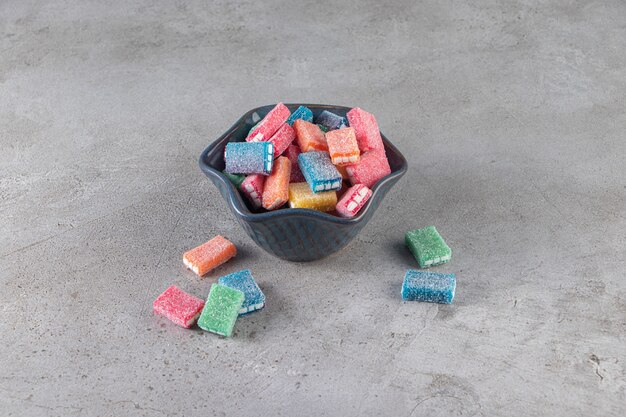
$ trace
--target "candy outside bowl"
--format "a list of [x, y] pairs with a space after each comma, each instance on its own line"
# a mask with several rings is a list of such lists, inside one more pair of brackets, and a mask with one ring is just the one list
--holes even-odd
[[[203, 151], [199, 159], [200, 168], [218, 188], [237, 220], [252, 239], [263, 249], [273, 255], [282, 259], [299, 262], [317, 260], [333, 254], [347, 245], [362, 229], [372, 217], [385, 195], [392, 187], [407, 171], [407, 161], [394, 145], [381, 133], [391, 169], [391, 173], [379, 181], [372, 189], [373, 193], [371, 198], [354, 218], [347, 219], [314, 210], [285, 208], [269, 212], [252, 208], [236, 187], [222, 172], [224, 168], [224, 152], [227, 142], [244, 141], [250, 129], [275, 106], [269, 105], [250, 110], [245, 114], [226, 132]], [[340, 106], [295, 103], [286, 105], [292, 112], [301, 105], [310, 108], [316, 118], [322, 111], [327, 110], [344, 117], [351, 108]]]

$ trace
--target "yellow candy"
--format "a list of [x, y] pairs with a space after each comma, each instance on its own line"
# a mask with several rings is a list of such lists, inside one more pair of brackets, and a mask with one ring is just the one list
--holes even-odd
[[289, 203], [291, 208], [306, 208], [321, 211], [330, 211], [334, 210], [337, 203], [337, 196], [335, 191], [327, 191], [315, 193], [312, 192], [310, 186], [305, 182], [301, 182], [299, 183], [291, 183], [289, 186]]

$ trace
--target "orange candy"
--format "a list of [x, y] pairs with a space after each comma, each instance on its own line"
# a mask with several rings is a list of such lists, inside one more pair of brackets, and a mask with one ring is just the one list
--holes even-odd
[[328, 151], [328, 146], [324, 134], [318, 125], [299, 119], [294, 122], [293, 127], [296, 132], [296, 139], [302, 152], [317, 151]]
[[289, 184], [291, 173], [291, 161], [286, 156], [281, 156], [274, 161], [274, 166], [271, 175], [266, 179], [262, 197], [262, 206], [267, 210], [273, 210], [282, 206], [289, 200]]
[[338, 165], [348, 165], [357, 163], [359, 160], [360, 152], [354, 129], [350, 127], [340, 129], [327, 132], [325, 136], [327, 141], [330, 156], [333, 164]]
[[347, 180], [349, 179], [349, 175], [348, 174], [345, 166], [337, 165], [336, 166], [337, 169], [341, 175], [343, 180]]
[[195, 273], [201, 277], [213, 269], [223, 264], [236, 255], [237, 250], [234, 244], [222, 236], [219, 235], [199, 246], [184, 253], [183, 257], [183, 261], [186, 267], [190, 269]]

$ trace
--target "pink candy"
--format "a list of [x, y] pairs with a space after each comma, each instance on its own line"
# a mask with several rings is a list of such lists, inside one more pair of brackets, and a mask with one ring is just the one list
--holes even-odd
[[367, 112], [362, 109], [357, 107], [350, 110], [346, 115], [350, 125], [354, 129], [359, 148], [362, 153], [365, 152], [376, 149], [384, 149], [384, 147], [378, 125], [373, 114]]
[[262, 197], [266, 176], [259, 174], [253, 174], [246, 177], [239, 188], [242, 192], [248, 199], [255, 208], [260, 208], [262, 205]]
[[305, 182], [305, 179], [300, 169], [298, 161], [298, 156], [301, 152], [300, 148], [295, 145], [289, 145], [284, 152], [284, 156], [288, 157], [292, 164], [291, 169], [290, 183], [299, 182]]
[[172, 285], [163, 292], [153, 303], [153, 308], [155, 313], [165, 316], [174, 323], [186, 328], [190, 328], [195, 322], [199, 316], [204, 306], [204, 301], [196, 297], [186, 293], [175, 286]]
[[336, 211], [340, 216], [348, 218], [354, 217], [370, 198], [373, 192], [367, 187], [362, 184], [357, 184], [348, 189], [338, 202], [336, 206]]
[[283, 124], [273, 136], [268, 141], [274, 144], [274, 158], [277, 158], [279, 156], [289, 147], [296, 137], [295, 131], [291, 126], [287, 124]]
[[350, 181], [353, 185], [362, 184], [369, 188], [371, 188], [381, 179], [391, 173], [391, 170], [383, 148], [380, 150], [372, 150], [361, 155], [360, 162], [356, 164], [347, 166], [346, 171], [349, 177]]
[[268, 141], [285, 122], [290, 115], [289, 109], [282, 103], [279, 103], [266, 115], [258, 126], [252, 130], [246, 139], [246, 141], [251, 142]]

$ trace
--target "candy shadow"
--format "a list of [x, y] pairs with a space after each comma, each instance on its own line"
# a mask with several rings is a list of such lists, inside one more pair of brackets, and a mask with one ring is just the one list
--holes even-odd
[[385, 246], [385, 251], [388, 259], [393, 260], [395, 264], [400, 265], [409, 269], [418, 269], [419, 267], [417, 262], [412, 254], [405, 244], [403, 239], [399, 241], [394, 241], [391, 245]]
[[[269, 283], [258, 284], [266, 297], [266, 307], [256, 311], [239, 316], [234, 330], [233, 337], [242, 340], [254, 340], [259, 337], [259, 333], [263, 333], [267, 329], [271, 329], [276, 315], [281, 309], [281, 300], [274, 288], [274, 285]], [[268, 303], [271, 303], [268, 307]]]

